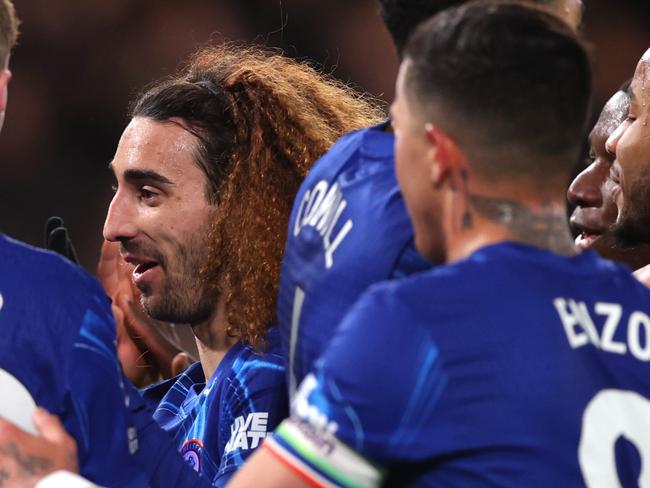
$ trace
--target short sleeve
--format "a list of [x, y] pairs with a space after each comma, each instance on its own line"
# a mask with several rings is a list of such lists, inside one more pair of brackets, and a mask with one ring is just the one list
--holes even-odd
[[435, 411], [435, 406], [447, 383], [440, 355], [429, 328], [413, 319], [409, 302], [400, 299], [395, 285], [381, 285], [366, 293], [351, 310], [341, 324], [327, 351], [318, 361], [313, 372], [305, 378], [292, 405], [292, 417], [277, 430], [268, 446], [289, 462], [297, 463], [334, 483], [346, 486], [374, 486], [381, 481], [384, 469], [396, 463], [421, 460], [429, 454], [426, 427]]

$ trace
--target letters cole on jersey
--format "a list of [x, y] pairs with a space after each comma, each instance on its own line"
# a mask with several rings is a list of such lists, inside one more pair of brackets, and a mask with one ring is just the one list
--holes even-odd
[[108, 299], [99, 284], [85, 272], [58, 255], [27, 246], [0, 234], [0, 294], [2, 301], [0, 308], [0, 367], [10, 373], [25, 386], [37, 404], [60, 417], [66, 429], [77, 441], [81, 475], [103, 486], [122, 487], [141, 487], [147, 484], [134, 457], [139, 445], [130, 411], [115, 347], [115, 329]]
[[278, 311], [283, 350], [289, 361], [288, 373], [290, 389], [292, 393], [320, 355], [343, 315], [367, 287], [379, 281], [430, 267], [412, 248], [412, 228], [395, 178], [393, 152], [394, 138], [385, 124], [347, 134], [316, 163], [301, 186], [294, 202], [281, 272]]
[[400, 486], [551, 486], [574, 487], [636, 486], [638, 479], [650, 480], [650, 291], [635, 280], [627, 269], [601, 259], [592, 253], [566, 258], [520, 244], [502, 244], [485, 247], [462, 261], [395, 282], [377, 285], [364, 295], [345, 318], [330, 347], [301, 386], [294, 401], [292, 415], [265, 444], [295, 468], [323, 483], [371, 487], [383, 481]]
[[280, 352], [278, 328], [272, 328], [268, 334], [267, 341], [268, 347], [264, 353], [256, 352], [250, 347], [238, 342], [228, 351], [207, 384], [200, 364], [196, 363], [180, 376], [145, 389], [143, 393], [146, 402], [155, 408], [154, 419], [173, 437], [178, 449], [187, 462], [216, 486], [224, 486], [237, 469], [288, 414], [285, 370]]

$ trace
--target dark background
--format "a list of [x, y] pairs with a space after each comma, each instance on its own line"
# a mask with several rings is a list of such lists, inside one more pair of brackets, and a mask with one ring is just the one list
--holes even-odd
[[[112, 178], [107, 168], [127, 119], [126, 112], [129, 101], [148, 83], [177, 69], [180, 61], [204, 43], [223, 40], [250, 41], [283, 48], [288, 55], [317, 62], [324, 69], [390, 103], [398, 61], [377, 14], [377, 0], [14, 0], [22, 24], [20, 41], [10, 62], [13, 73], [7, 118], [0, 139], [0, 231], [33, 244], [41, 245], [43, 224], [49, 215], [61, 215], [69, 226], [83, 265], [93, 271], [100, 250], [102, 221], [111, 195]], [[587, 0], [584, 33], [593, 50], [595, 67], [594, 115], [625, 79], [631, 76], [639, 57], [650, 45], [650, 0]]]

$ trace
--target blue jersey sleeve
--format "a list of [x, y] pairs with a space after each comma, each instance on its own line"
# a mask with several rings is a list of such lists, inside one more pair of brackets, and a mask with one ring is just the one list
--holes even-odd
[[320, 478], [345, 486], [374, 486], [381, 482], [384, 469], [395, 463], [425, 459], [429, 453], [427, 436], [423, 434], [431, 415], [435, 415], [435, 405], [446, 385], [447, 379], [437, 347], [426, 328], [412, 319], [408, 310], [397, 303], [391, 285], [382, 285], [365, 294], [345, 318], [325, 354], [317, 363], [315, 370], [305, 378], [292, 405], [292, 416], [276, 432], [267, 446], [309, 477]]
[[257, 358], [246, 361], [241, 369], [236, 367], [237, 373], [228, 394], [229, 400], [222, 403], [220, 416], [222, 428], [229, 430], [230, 436], [223, 438], [228, 440], [219, 448], [222, 453], [221, 461], [214, 485], [219, 487], [225, 486], [234, 473], [257, 448], [261, 446], [268, 433], [272, 432], [288, 414], [288, 399], [286, 391], [285, 370], [278, 362], [266, 361], [262, 355]]
[[[88, 302], [77, 337], [66, 361], [65, 380], [67, 384], [64, 413], [64, 422], [77, 441], [80, 467], [83, 476], [103, 485], [121, 487], [146, 486], [145, 478], [134, 456], [138, 447], [136, 431], [128, 407], [128, 397], [124, 388], [125, 381], [117, 356], [115, 341], [115, 329], [108, 300], [98, 284], [89, 279], [89, 287], [92, 292], [88, 294]], [[106, 459], [112, 460], [107, 464]]]

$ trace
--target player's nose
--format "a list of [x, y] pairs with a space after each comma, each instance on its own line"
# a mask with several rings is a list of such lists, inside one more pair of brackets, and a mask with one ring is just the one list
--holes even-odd
[[605, 179], [606, 175], [599, 171], [594, 162], [579, 174], [572, 182], [567, 192], [567, 200], [573, 205], [581, 207], [600, 207], [602, 204], [602, 196], [601, 187]]
[[111, 201], [104, 224], [103, 233], [104, 238], [109, 241], [120, 241], [132, 239], [137, 235], [137, 226], [133, 217], [133, 213], [128, 203], [118, 190]]

